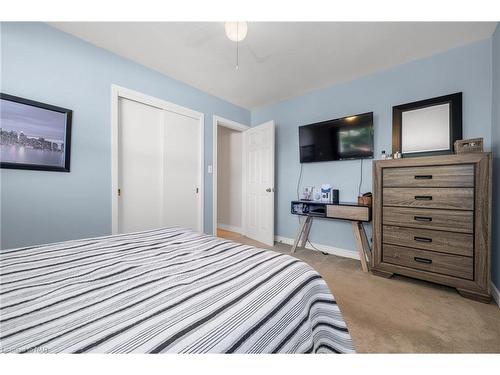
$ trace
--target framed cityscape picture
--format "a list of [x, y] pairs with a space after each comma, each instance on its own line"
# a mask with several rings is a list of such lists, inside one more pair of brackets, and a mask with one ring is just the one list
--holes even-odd
[[70, 172], [70, 152], [72, 111], [67, 109], [1, 93], [0, 98], [0, 168]]

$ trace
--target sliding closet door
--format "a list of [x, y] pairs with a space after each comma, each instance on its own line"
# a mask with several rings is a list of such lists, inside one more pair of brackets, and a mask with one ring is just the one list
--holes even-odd
[[119, 98], [118, 107], [118, 118], [119, 124], [118, 129], [119, 145], [118, 150], [119, 166], [118, 231], [123, 233], [164, 227], [163, 209], [164, 193], [164, 117], [164, 110], [124, 98]]
[[165, 169], [164, 177], [165, 195], [164, 203], [165, 211], [165, 226], [176, 225], [202, 231], [200, 203], [201, 197], [200, 189], [201, 185], [201, 175], [202, 167], [201, 163], [202, 141], [200, 120], [185, 115], [170, 111], [165, 111], [165, 157], [164, 161]]
[[170, 226], [181, 226], [199, 231], [203, 230], [202, 206], [203, 138], [203, 115], [193, 110], [122, 88], [117, 88], [116, 125], [113, 138], [116, 145], [113, 149], [117, 162], [112, 168], [118, 172], [113, 177], [113, 232], [123, 233], [160, 228]]

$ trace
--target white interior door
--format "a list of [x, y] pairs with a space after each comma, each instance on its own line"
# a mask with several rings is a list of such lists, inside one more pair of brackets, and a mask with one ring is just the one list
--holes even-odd
[[118, 109], [119, 124], [118, 129], [119, 145], [118, 152], [119, 164], [118, 185], [120, 189], [118, 211], [118, 232], [123, 233], [158, 228], [163, 226], [163, 199], [164, 195], [163, 188], [164, 179], [163, 172], [164, 168], [163, 163], [164, 145], [163, 141], [164, 133], [164, 117], [161, 109], [128, 99], [119, 98]]
[[200, 120], [176, 112], [165, 111], [165, 166], [164, 181], [165, 191], [164, 206], [166, 214], [165, 219], [165, 226], [179, 225], [202, 232], [201, 223], [201, 178], [202, 167], [201, 162], [202, 143]]
[[244, 132], [245, 154], [245, 172], [246, 176], [245, 193], [246, 198], [245, 213], [245, 223], [246, 235], [251, 238], [271, 246], [274, 244], [274, 170], [275, 148], [275, 128], [274, 121], [272, 121], [250, 128]]

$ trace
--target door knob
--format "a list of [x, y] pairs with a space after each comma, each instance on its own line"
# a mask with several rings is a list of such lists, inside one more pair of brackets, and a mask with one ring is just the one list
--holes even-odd
[[270, 192], [273, 190], [271, 188], [267, 188], [266, 191], [266, 192]]

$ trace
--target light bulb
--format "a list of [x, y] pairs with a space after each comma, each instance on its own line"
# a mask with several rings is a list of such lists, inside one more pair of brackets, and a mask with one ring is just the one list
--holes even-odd
[[225, 25], [225, 31], [227, 36], [230, 40], [235, 42], [239, 42], [245, 39], [246, 35], [247, 35], [248, 27], [246, 22], [226, 22]]

